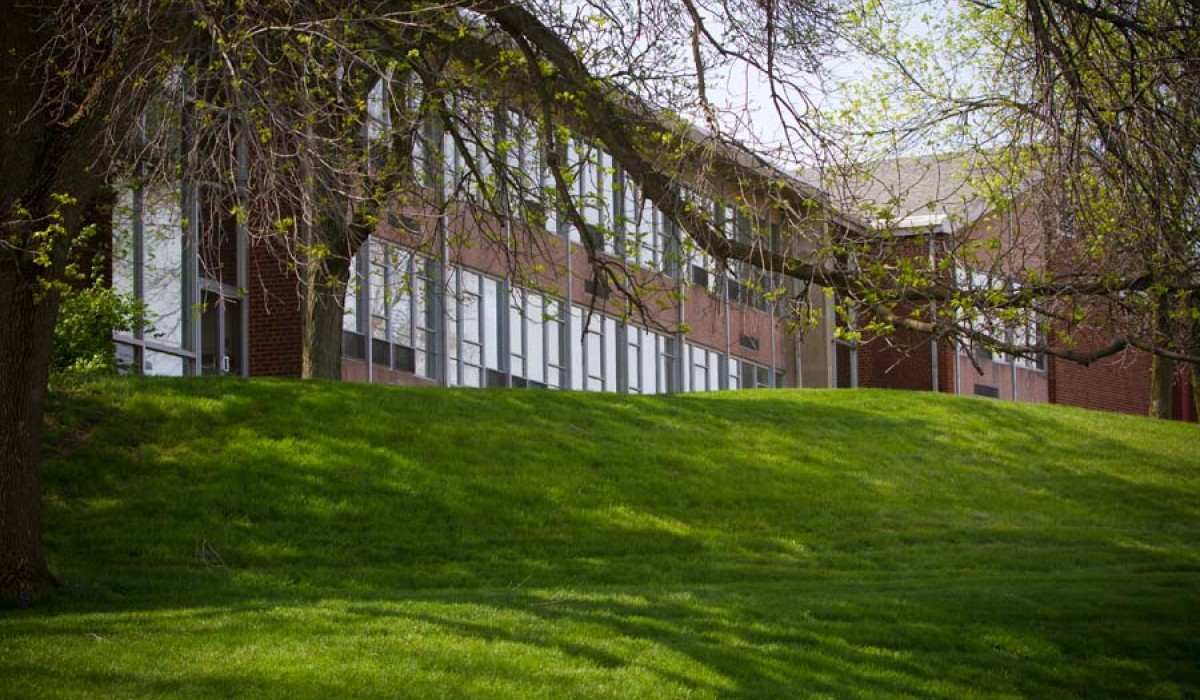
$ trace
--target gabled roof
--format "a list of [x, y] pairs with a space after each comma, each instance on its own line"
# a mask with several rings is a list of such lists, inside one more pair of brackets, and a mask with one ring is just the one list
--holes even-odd
[[906, 230], [950, 232], [974, 222], [987, 211], [987, 198], [980, 192], [983, 180], [998, 173], [998, 168], [983, 151], [899, 157], [858, 165], [845, 171], [824, 171], [819, 183], [846, 211], [857, 211], [876, 228], [889, 227]]

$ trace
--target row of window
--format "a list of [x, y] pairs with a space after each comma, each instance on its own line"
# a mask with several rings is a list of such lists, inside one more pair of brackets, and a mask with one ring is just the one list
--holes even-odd
[[[375, 291], [348, 295], [347, 352], [426, 377], [438, 376], [437, 354], [458, 365], [445, 376], [452, 383], [485, 385], [497, 374], [536, 384], [650, 393], [713, 384], [693, 381], [692, 364], [673, 347], [674, 337], [628, 326], [611, 318], [584, 318], [583, 311], [531, 292], [510, 289], [501, 281], [465, 271], [435, 276], [432, 261], [375, 241], [368, 245], [352, 288]], [[121, 353], [134, 352], [136, 368], [147, 373], [197, 371], [204, 361], [234, 373], [246, 353], [223, 347], [245, 343], [238, 333], [244, 319], [238, 301], [243, 285], [207, 279], [185, 232], [197, 219], [194, 193], [181, 188], [156, 191], [121, 189], [113, 214], [113, 287], [146, 302], [151, 326], [121, 339]], [[573, 193], [599, 249], [637, 265], [691, 281], [735, 301], [750, 301], [756, 273], [747, 265], [718, 270], [714, 261], [685, 244], [669, 220], [625, 177], [610, 155], [584, 140], [571, 139], [564, 154]], [[466, 137], [455, 140], [426, 124], [412, 143], [414, 162], [431, 183], [436, 169], [450, 196], [521, 195], [512, 201], [551, 231], [562, 231], [555, 206], [553, 182], [543, 156], [537, 123], [514, 112], [480, 104], [454, 106]], [[378, 89], [369, 98], [367, 128], [369, 145], [389, 143], [396, 101]], [[727, 215], [721, 205], [693, 195], [693, 199], [712, 213], [731, 237], [749, 235], [749, 218]], [[564, 353], [565, 326], [590, 329], [578, 350]], [[736, 360], [723, 369], [728, 387], [741, 384], [743, 378], [731, 376]], [[414, 111], [416, 90], [408, 90], [402, 108]], [[210, 349], [201, 346], [210, 336], [227, 340]], [[501, 327], [510, 333], [502, 344], [492, 339]], [[437, 328], [445, 332], [445, 348], [438, 346]], [[511, 182], [492, 182], [497, 169]], [[210, 334], [208, 326], [232, 329], [222, 334]], [[494, 169], [492, 159], [502, 159], [507, 167]], [[580, 242], [577, 230], [569, 226], [571, 240]]]
[[179, 376], [188, 373], [194, 363], [193, 332], [194, 318], [190, 311], [194, 303], [194, 294], [188, 282], [188, 257], [183, 231], [185, 217], [181, 203], [184, 199], [179, 189], [139, 190], [119, 188], [113, 210], [112, 260], [112, 284], [115, 291], [144, 303], [148, 326], [115, 336], [117, 365], [142, 374]]
[[[997, 319], [975, 314], [969, 319], [969, 325], [974, 330], [1015, 346], [1030, 346], [1038, 344], [1044, 337], [1035, 314], [1029, 311], [1021, 311], [1003, 319]], [[958, 273], [959, 285], [964, 291], [973, 292], [1013, 289], [1015, 283], [1008, 279], [993, 277], [984, 273], [960, 269]], [[975, 356], [1003, 364], [1013, 363], [1020, 368], [1045, 370], [1045, 357], [1042, 353], [1029, 356], [1016, 356], [992, 351], [980, 345], [970, 350]]]
[[[455, 132], [441, 130], [433, 122], [420, 124], [413, 138], [413, 161], [431, 186], [441, 187], [444, 198], [499, 204], [514, 217], [559, 234], [561, 222], [573, 242], [583, 244], [579, 233], [558, 211], [555, 182], [545, 158], [542, 135], [536, 120], [482, 101], [458, 98], [452, 106]], [[727, 294], [729, 299], [765, 309], [774, 285], [770, 276], [745, 263], [722, 264], [697, 249], [639, 189], [607, 152], [584, 139], [570, 138], [562, 154], [569, 188], [596, 250], [627, 260], [632, 264], [684, 280], [716, 294]], [[767, 247], [778, 245], [779, 226], [756, 223], [748, 211], [686, 190], [684, 196], [729, 239], [745, 243], [760, 241]], [[368, 99], [368, 132], [373, 143], [384, 140], [393, 123], [381, 81]], [[410, 123], [416, 110], [415, 91], [409, 89], [403, 108]]]
[[[446, 280], [448, 294], [437, 294], [441, 284], [430, 259], [373, 238], [364, 248], [346, 299], [345, 347], [348, 355], [356, 357], [371, 355], [375, 364], [436, 379], [439, 318], [446, 316], [447, 383], [480, 386], [512, 383], [640, 393], [722, 388], [717, 362], [696, 361], [702, 351], [685, 344], [683, 360], [677, 361], [676, 338], [599, 315], [588, 318], [584, 310], [534, 292], [509, 289], [502, 281], [466, 270], [452, 270]], [[145, 192], [123, 189], [114, 208], [113, 283], [117, 290], [146, 301], [151, 327], [118, 340], [122, 362], [145, 374], [180, 374], [197, 372], [194, 324], [205, 324], [202, 340], [230, 346], [240, 344], [237, 294], [192, 289], [197, 267], [184, 263], [196, 254], [185, 245], [182, 199], [178, 191]], [[747, 379], [767, 369], [730, 359], [725, 387], [771, 385], [770, 379]], [[212, 365], [237, 374], [242, 358], [237, 348], [213, 347], [209, 353]], [[565, 352], [567, 315], [575, 335], [588, 331], [573, 352]], [[660, 255], [660, 246], [650, 243], [638, 248], [647, 255]], [[225, 344], [209, 327], [227, 329]], [[651, 207], [646, 211], [651, 220], [659, 214]], [[201, 319], [193, 318], [195, 310], [202, 307]]]
[[[347, 292], [344, 331], [346, 355], [388, 368], [463, 386], [529, 386], [647, 394], [683, 391], [705, 391], [731, 388], [784, 386], [783, 373], [706, 348], [681, 341], [678, 337], [631, 324], [560, 301], [539, 292], [510, 287], [505, 281], [458, 267], [448, 269], [442, 284], [433, 259], [372, 238], [364, 248]], [[440, 374], [438, 357], [444, 354], [447, 360]]]
[[181, 278], [184, 267], [183, 215], [179, 190], [165, 190], [150, 192], [122, 188], [113, 209], [112, 273], [114, 289], [118, 292], [145, 301], [152, 324], [146, 331], [145, 338], [169, 347], [184, 347], [186, 321], [184, 291]]

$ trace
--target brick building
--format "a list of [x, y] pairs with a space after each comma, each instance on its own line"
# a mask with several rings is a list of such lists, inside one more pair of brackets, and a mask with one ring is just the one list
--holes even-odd
[[[536, 228], [523, 219], [499, 220], [476, 207], [480, 173], [465, 168], [463, 151], [486, 146], [449, 138], [430, 126], [413, 146], [423, 167], [426, 204], [395, 205], [356, 253], [346, 293], [342, 341], [342, 378], [376, 383], [457, 386], [536, 386], [636, 393], [719, 390], [746, 387], [832, 386], [833, 332], [827, 322], [799, 336], [789, 333], [782, 300], [805, 293], [797, 282], [744, 264], [721, 264], [701, 252], [644, 196], [608, 154], [582, 137], [570, 140], [565, 153], [579, 207], [604, 261], [621, 267], [640, 291], [634, 299], [596, 280], [578, 232], [551, 204]], [[114, 335], [120, 363], [140, 373], [178, 375], [299, 376], [301, 369], [301, 298], [297, 262], [282, 240], [251, 238], [232, 218], [208, 213], [200, 186], [182, 181], [177, 189], [151, 191], [130, 187], [119, 192], [114, 210], [112, 276], [114, 287], [147, 303], [153, 327], [136, 333]], [[781, 219], [775, 210], [699, 171], [688, 182], [690, 200], [731, 240], [758, 235], [780, 253], [803, 255], [827, 227], [858, 225], [832, 211], [822, 192], [774, 171], [803, 202], [801, 218]], [[521, 131], [521, 116], [496, 106], [488, 119], [504, 128], [515, 171], [549, 182], [533, 130]], [[734, 152], [727, 160], [748, 171], [767, 167], [746, 153]], [[807, 292], [815, 305], [827, 308], [829, 301], [816, 289]]]
[[[487, 145], [449, 138], [430, 125], [414, 143], [414, 162], [422, 162], [426, 203], [393, 206], [355, 255], [347, 288], [342, 339], [342, 378], [375, 383], [489, 387], [546, 387], [637, 393], [722, 390], [746, 387], [881, 387], [928, 390], [1144, 413], [1149, 403], [1149, 358], [1131, 351], [1084, 367], [1052, 358], [1008, 357], [903, 331], [853, 344], [835, 338], [833, 301], [819, 290], [744, 263], [721, 263], [704, 254], [641, 194], [614, 159], [583, 137], [564, 146], [576, 204], [586, 220], [588, 236], [605, 263], [619, 265], [638, 294], [624, 294], [597, 280], [579, 233], [551, 203], [533, 202], [544, 214], [537, 224], [482, 213], [472, 198], [481, 195], [480, 173], [464, 168], [464, 148], [478, 153]], [[113, 286], [146, 302], [153, 327], [115, 339], [121, 363], [142, 374], [300, 376], [302, 355], [300, 283], [295, 258], [280, 239], [253, 239], [230, 217], [208, 212], [200, 186], [184, 181], [174, 190], [123, 189], [113, 210]], [[880, 167], [857, 196], [878, 203], [873, 216], [889, 221], [891, 254], [931, 264], [949, 254], [953, 240], [999, 236], [1038, 225], [1035, 206], [1003, 213], [988, 211], [971, 180], [980, 156], [905, 158]], [[825, 193], [764, 165], [750, 155], [722, 145], [734, 172], [695, 171], [686, 177], [690, 200], [730, 240], [769, 242], [771, 251], [804, 258], [831, 230], [865, 232], [868, 227], [836, 211]], [[533, 180], [533, 192], [550, 182], [533, 130], [514, 112], [495, 106], [487, 119], [505, 133], [514, 170]], [[1005, 259], [958, 266], [964, 285], [992, 285], [1015, 269], [1043, 265], [1042, 249], [1008, 245]], [[786, 183], [803, 215], [782, 219], [777, 208], [745, 191], [746, 174]], [[797, 336], [789, 331], [787, 302], [806, 293], [821, 322]], [[1176, 415], [1194, 419], [1195, 411], [1181, 376]]]
[[[973, 247], [970, 261], [955, 260], [953, 267], [963, 285], [986, 290], [1025, 269], [1042, 269], [1048, 261], [1066, 253], [1043, 233], [1048, 216], [1029, 192], [1016, 192], [1014, 208], [1004, 212], [990, 211], [976, 184], [995, 171], [983, 154], [956, 154], [905, 158], [887, 162], [859, 182], [853, 194], [888, 222], [896, 259], [938, 261], [970, 247], [970, 243], [993, 239], [999, 244]], [[1094, 409], [1145, 415], [1150, 408], [1150, 355], [1133, 349], [1083, 365], [1057, 357], [1014, 357], [948, 341], [935, 341], [913, 331], [900, 331], [880, 337], [867, 337], [859, 344], [842, 343], [837, 355], [839, 364], [837, 385], [928, 390], [1012, 400], [1053, 403]], [[1198, 416], [1190, 389], [1190, 369], [1183, 367], [1175, 377], [1173, 417], [1194, 422]], [[1074, 332], [1077, 351], [1093, 350], [1111, 342], [1103, 313]], [[1013, 340], [1028, 339], [1035, 328], [999, 329]]]

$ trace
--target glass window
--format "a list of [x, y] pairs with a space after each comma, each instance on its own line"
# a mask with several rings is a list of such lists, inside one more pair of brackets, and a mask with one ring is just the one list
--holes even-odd
[[717, 386], [716, 375], [720, 354], [702, 347], [688, 344], [687, 348], [691, 356], [690, 360], [691, 368], [691, 384], [688, 390], [695, 392], [716, 390]]
[[571, 389], [581, 390], [586, 386], [583, 357], [587, 341], [581, 337], [583, 331], [582, 316], [582, 308], [575, 306], [570, 306], [571, 319], [570, 336], [566, 339], [571, 349]]
[[551, 203], [554, 199], [548, 196], [555, 186], [542, 149], [542, 140], [537, 121], [516, 112], [510, 111], [506, 113], [504, 155], [509, 171], [509, 202], [512, 209], [520, 212], [522, 220], [551, 232], [556, 231], [554, 209]]
[[639, 231], [640, 213], [636, 188], [632, 180], [624, 171], [620, 171], [614, 178], [614, 185], [619, 191], [619, 197], [613, 198], [620, 203], [620, 216], [614, 219], [618, 231], [623, 245], [623, 253], [627, 261], [635, 264], [639, 263], [640, 237]]
[[643, 349], [642, 345], [643, 337], [641, 329], [629, 325], [626, 330], [627, 340], [627, 356], [626, 365], [628, 369], [627, 385], [630, 393], [642, 393], [641, 369], [642, 365], [641, 358]]
[[739, 383], [742, 388], [768, 388], [770, 376], [767, 368], [744, 361], [740, 361]]
[[686, 391], [685, 387], [680, 385], [679, 343], [675, 337], [661, 336], [662, 348], [660, 373], [664, 382], [662, 390], [666, 392], [673, 392]]
[[469, 386], [478, 386], [481, 374], [477, 371], [482, 365], [482, 348], [479, 342], [479, 314], [480, 300], [478, 295], [479, 279], [474, 273], [456, 268], [450, 274], [450, 294], [447, 300], [447, 348], [449, 364], [446, 375], [448, 384], [456, 385], [460, 382]]
[[117, 342], [115, 345], [115, 357], [117, 369], [120, 374], [125, 374], [138, 371], [138, 359], [139, 350], [138, 346]]
[[[577, 196], [582, 187], [581, 180], [583, 176], [579, 152], [578, 142], [572, 140], [566, 147], [565, 169], [568, 175], [575, 178], [573, 184], [572, 193]], [[566, 224], [570, 241], [577, 244], [581, 243], [578, 230], [572, 222], [568, 221]], [[552, 178], [549, 184], [553, 184]]]
[[640, 260], [645, 267], [659, 271], [663, 270], [664, 235], [663, 228], [664, 217], [649, 199], [645, 199], [642, 203], [642, 240]]
[[481, 280], [479, 275], [471, 271], [461, 270], [459, 277], [460, 282], [459, 297], [463, 330], [463, 340], [478, 344], [480, 340], [480, 288]]
[[387, 339], [387, 328], [389, 299], [387, 245], [374, 239], [370, 239], [369, 280], [371, 317], [371, 337], [377, 339]]
[[384, 291], [392, 342], [403, 347], [412, 347], [413, 322], [412, 295], [412, 254], [394, 245], [388, 245], [386, 249], [385, 266], [387, 286]]
[[547, 319], [545, 324], [546, 340], [547, 375], [546, 384], [555, 388], [562, 386], [562, 371], [563, 333], [562, 329], [561, 308], [560, 303], [547, 299], [545, 313]]
[[179, 346], [184, 345], [184, 267], [183, 217], [179, 189], [167, 188], [159, 191], [144, 191], [143, 256], [143, 294], [152, 328], [146, 335], [160, 343]]
[[680, 231], [671, 221], [664, 216], [660, 216], [659, 223], [661, 227], [663, 247], [663, 252], [661, 258], [661, 268], [665, 275], [675, 278], [683, 277], [683, 265], [686, 259], [683, 250], [684, 245]]
[[527, 353], [525, 341], [525, 327], [523, 321], [523, 292], [517, 290], [514, 294], [509, 307], [509, 343], [511, 356], [510, 363], [510, 371], [514, 377], [526, 377], [526, 364], [525, 360]]
[[663, 383], [660, 375], [661, 369], [661, 349], [663, 338], [658, 334], [644, 329], [642, 333], [644, 339], [641, 350], [641, 370], [642, 392], [648, 394], [660, 393], [663, 389]]
[[542, 296], [531, 292], [527, 297], [526, 323], [527, 333], [527, 378], [531, 381], [545, 384], [545, 358], [544, 309]]
[[617, 391], [618, 383], [617, 323], [615, 319], [603, 316], [604, 354], [603, 374], [605, 381], [605, 388], [609, 391]]
[[481, 340], [481, 318], [480, 275], [463, 269], [459, 275], [460, 283], [459, 305], [462, 328], [462, 357], [464, 364], [464, 385], [481, 387], [482, 376], [483, 350]]
[[367, 96], [367, 134], [369, 146], [376, 146], [386, 148], [390, 136], [392, 120], [389, 102], [391, 97], [387, 79], [383, 78], [375, 82]]
[[602, 207], [603, 200], [601, 174], [596, 150], [583, 142], [577, 142], [580, 166], [579, 187], [580, 205], [583, 217], [587, 224], [598, 227], [603, 226]]
[[624, 227], [625, 255], [632, 262], [646, 268], [661, 271], [663, 267], [663, 244], [662, 215], [653, 204], [627, 176], [623, 186]]
[[421, 117], [420, 110], [423, 97], [423, 84], [413, 72], [407, 72], [392, 82], [396, 89], [402, 93], [399, 106], [402, 110], [396, 123], [392, 124], [394, 128], [406, 130], [411, 138], [411, 153], [414, 178], [419, 182], [427, 182], [432, 164], [429, 155], [432, 132], [432, 123]]
[[113, 288], [119, 293], [132, 296], [135, 292], [134, 280], [136, 264], [134, 227], [135, 223], [134, 192], [126, 186], [119, 190], [113, 211], [112, 264]]
[[360, 290], [360, 281], [356, 266], [352, 264], [345, 294], [343, 320], [343, 330], [349, 332], [358, 332], [359, 328], [358, 319], [358, 297]]
[[475, 365], [467, 365], [464, 369], [464, 385], [472, 387], [483, 387], [483, 379], [482, 372], [479, 366]]
[[604, 318], [598, 314], [592, 314], [590, 319], [585, 318], [588, 327], [585, 342], [585, 352], [584, 361], [586, 370], [587, 382], [586, 389], [590, 391], [604, 391], [605, 385], [603, 343]]
[[590, 391], [603, 391], [605, 387], [603, 371], [602, 336], [600, 332], [593, 328], [587, 334], [586, 358], [588, 382], [586, 388]]
[[[577, 169], [576, 194], [578, 198], [577, 205], [597, 244], [598, 250], [615, 255], [616, 249], [612, 228], [615, 218], [615, 192], [613, 182], [615, 167], [612, 157], [598, 148], [582, 141], [574, 140], [569, 150], [569, 164]], [[576, 232], [571, 234], [573, 241], [580, 242]]]
[[413, 278], [414, 312], [421, 321], [414, 334], [415, 366], [418, 375], [430, 378], [437, 377], [437, 337], [436, 333], [438, 326], [436, 298], [432, 292], [434, 286], [432, 282], [433, 262], [427, 259], [420, 259], [413, 262], [414, 272], [421, 272]]
[[450, 130], [443, 133], [443, 148], [445, 192], [447, 198], [462, 196], [469, 198], [488, 196], [496, 187], [495, 178], [492, 172], [491, 151], [494, 151], [496, 115], [490, 107], [475, 100], [460, 97], [453, 100], [451, 108], [455, 116], [454, 129], [459, 139]]
[[185, 376], [186, 358], [170, 354], [146, 349], [143, 372], [148, 376]]
[[484, 336], [483, 340], [485, 351], [485, 364], [486, 368], [497, 372], [502, 371], [500, 360], [500, 354], [502, 342], [500, 335], [500, 314], [504, 312], [505, 306], [501, 304], [500, 285], [499, 281], [485, 276], [483, 280]]

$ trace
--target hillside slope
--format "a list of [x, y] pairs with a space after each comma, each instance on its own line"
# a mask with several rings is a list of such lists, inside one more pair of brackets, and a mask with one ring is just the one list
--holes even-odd
[[47, 546], [63, 587], [37, 608], [0, 616], [0, 697], [281, 697], [933, 698], [1200, 698], [1200, 433], [1195, 426], [1062, 409], [909, 393], [772, 391], [650, 397], [523, 391], [448, 391], [275, 381], [120, 381], [94, 385], [56, 402], [45, 470]]

